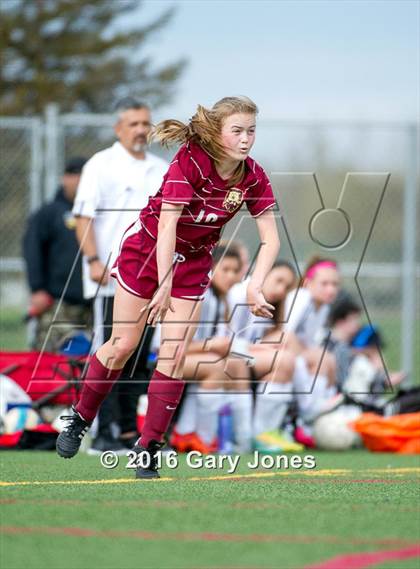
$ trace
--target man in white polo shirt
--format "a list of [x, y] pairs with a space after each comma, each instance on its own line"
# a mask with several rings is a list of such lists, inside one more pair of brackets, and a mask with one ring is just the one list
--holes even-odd
[[[74, 205], [73, 212], [77, 219], [76, 231], [83, 255], [83, 275], [84, 297], [94, 299], [94, 326], [95, 332], [94, 345], [99, 346], [111, 336], [112, 310], [115, 282], [109, 275], [109, 270], [117, 256], [122, 235], [129, 225], [138, 218], [139, 211], [146, 206], [149, 197], [157, 193], [168, 167], [167, 162], [147, 151], [147, 136], [151, 128], [151, 113], [147, 105], [130, 97], [121, 101], [116, 108], [117, 115], [114, 129], [118, 140], [110, 147], [95, 154], [86, 164], [83, 170]], [[122, 382], [116, 384], [120, 414], [121, 439], [129, 446], [132, 438], [136, 437], [135, 425], [138, 390], [135, 385]], [[122, 449], [122, 445], [113, 439], [110, 426], [113, 419], [113, 400], [109, 397], [109, 402], [105, 401], [99, 413], [98, 435], [92, 446], [93, 451], [114, 450]], [[130, 376], [134, 363], [131, 359], [125, 367]]]

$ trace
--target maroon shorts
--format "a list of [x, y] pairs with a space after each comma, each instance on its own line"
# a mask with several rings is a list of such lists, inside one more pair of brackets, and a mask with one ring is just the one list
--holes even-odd
[[[158, 274], [156, 256], [156, 241], [136, 222], [127, 229], [123, 236], [120, 247], [119, 254], [111, 270], [111, 274], [125, 290], [142, 298], [151, 299], [158, 288]], [[210, 283], [212, 262], [212, 255], [207, 252], [188, 252], [179, 250], [175, 252], [174, 258], [171, 296], [178, 298], [192, 300], [202, 300], [204, 294]]]

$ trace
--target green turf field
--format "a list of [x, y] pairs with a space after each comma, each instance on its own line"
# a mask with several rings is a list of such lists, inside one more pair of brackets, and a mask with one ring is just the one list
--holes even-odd
[[132, 472], [126, 469], [127, 458], [123, 456], [117, 469], [108, 470], [101, 466], [99, 458], [80, 455], [70, 461], [61, 459], [52, 453], [22, 451], [1, 453], [1, 520], [2, 528], [1, 567], [5, 569], [168, 568], [242, 568], [308, 568], [336, 557], [329, 569], [348, 569], [350, 560], [339, 560], [339, 556], [371, 553], [378, 562], [378, 552], [408, 552], [408, 558], [366, 565], [370, 557], [357, 557], [361, 563], [353, 567], [416, 568], [420, 567], [420, 557], [413, 557], [413, 545], [419, 542], [420, 514], [418, 507], [420, 463], [419, 457], [377, 454], [360, 451], [348, 453], [315, 453], [317, 465], [314, 470], [251, 470], [246, 466], [251, 455], [242, 457], [238, 468], [233, 476], [222, 470], [194, 470], [186, 466], [184, 456], [175, 470], [165, 468], [159, 481], [134, 481]]

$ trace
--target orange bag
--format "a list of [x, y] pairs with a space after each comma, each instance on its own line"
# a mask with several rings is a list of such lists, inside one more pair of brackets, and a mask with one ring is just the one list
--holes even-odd
[[393, 452], [405, 454], [420, 454], [420, 412], [383, 417], [372, 413], [364, 413], [356, 420], [350, 423], [351, 427], [360, 434], [365, 445], [369, 450], [379, 452]]

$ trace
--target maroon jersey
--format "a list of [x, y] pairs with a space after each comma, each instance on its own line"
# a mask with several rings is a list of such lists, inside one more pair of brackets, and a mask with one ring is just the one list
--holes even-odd
[[256, 217], [276, 204], [269, 179], [261, 166], [248, 156], [245, 162], [246, 168], [244, 178], [237, 186], [227, 188], [227, 182], [218, 175], [212, 159], [198, 143], [188, 142], [179, 149], [168, 169], [161, 187], [155, 196], [149, 198], [148, 204], [140, 213], [140, 223], [150, 236], [157, 240], [159, 215], [164, 203], [180, 204], [184, 206], [176, 228], [176, 249], [188, 251], [210, 251], [219, 241], [221, 229], [235, 214], [244, 202], [252, 216]]

